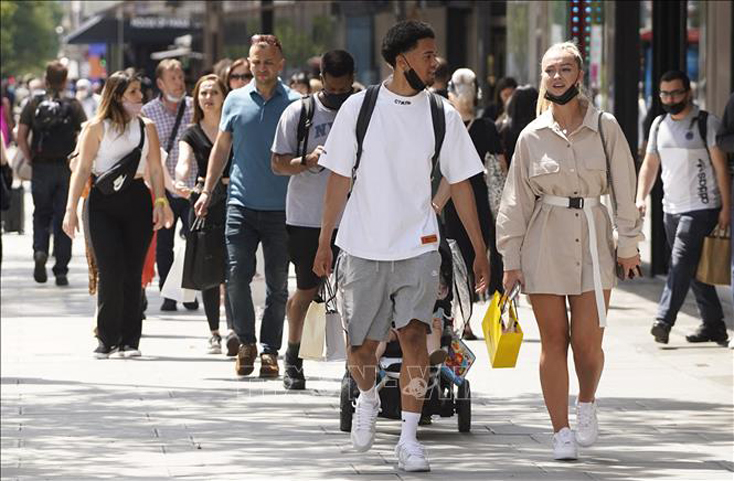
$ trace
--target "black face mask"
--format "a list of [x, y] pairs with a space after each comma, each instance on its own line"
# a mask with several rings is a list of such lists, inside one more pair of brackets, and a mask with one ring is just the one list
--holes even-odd
[[410, 87], [419, 92], [425, 89], [426, 85], [421, 79], [413, 68], [409, 64], [405, 56], [404, 59], [409, 68], [409, 70], [403, 73]]
[[347, 99], [347, 98], [353, 94], [353, 91], [338, 94], [330, 93], [322, 89], [322, 94], [323, 104], [328, 108], [334, 110], [338, 110], [341, 106]]
[[672, 104], [662, 104], [663, 110], [668, 113], [674, 115], [678, 114], [684, 110], [686, 106], [687, 102], [686, 100], [680, 102]]
[[546, 91], [544, 98], [556, 104], [561, 105], [565, 105], [571, 100], [578, 95], [579, 91], [576, 85], [574, 84], [561, 95], [560, 96], [556, 96]]

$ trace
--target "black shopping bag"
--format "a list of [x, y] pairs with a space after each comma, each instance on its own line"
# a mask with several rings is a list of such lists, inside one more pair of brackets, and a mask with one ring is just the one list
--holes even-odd
[[217, 286], [225, 282], [226, 268], [226, 250], [223, 224], [207, 223], [205, 217], [197, 217], [193, 223], [187, 237], [183, 271], [182, 287], [187, 289], [206, 290]]

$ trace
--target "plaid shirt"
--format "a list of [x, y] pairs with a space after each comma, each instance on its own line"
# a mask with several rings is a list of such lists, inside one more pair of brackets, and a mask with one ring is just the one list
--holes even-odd
[[[160, 97], [157, 97], [144, 105], [142, 109], [142, 114], [152, 120], [155, 124], [159, 139], [161, 148], [165, 150], [174, 126], [178, 110], [172, 112], [165, 107]], [[178, 159], [179, 151], [179, 142], [183, 134], [191, 123], [193, 112], [193, 99], [187, 95], [185, 98], [186, 106], [175, 140], [166, 160], [166, 167], [171, 176], [175, 181], [175, 170]], [[198, 169], [195, 161], [191, 166], [188, 179], [186, 180], [186, 184], [189, 188], [194, 187], [198, 173]]]

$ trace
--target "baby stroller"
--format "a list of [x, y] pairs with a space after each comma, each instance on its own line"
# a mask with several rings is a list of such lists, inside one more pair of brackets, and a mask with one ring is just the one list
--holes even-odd
[[[466, 275], [466, 268], [460, 255], [457, 258], [450, 253], [454, 248], [458, 253], [458, 247], [446, 245], [445, 250], [440, 249], [442, 256], [441, 281], [445, 291], [444, 298], [437, 301], [433, 319], [439, 319], [443, 328], [440, 345], [448, 354], [446, 362], [430, 366], [420, 424], [430, 424], [432, 416], [449, 417], [457, 415], [459, 432], [469, 432], [471, 428], [471, 391], [470, 382], [463, 377], [473, 361], [473, 355], [458, 338], [463, 331], [464, 323], [457, 322], [460, 326], [454, 326], [455, 319], [446, 314], [445, 310], [451, 303], [451, 290], [458, 295], [461, 290], [457, 289], [456, 281], [460, 279], [462, 266]], [[402, 353], [399, 343], [396, 339], [388, 343], [377, 368], [376, 386], [381, 402], [380, 417], [401, 420], [401, 399], [400, 372], [402, 365]], [[340, 400], [340, 430], [346, 432], [351, 431], [354, 403], [359, 395], [359, 388], [347, 369], [341, 383]], [[463, 369], [456, 369], [456, 358], [465, 364]], [[470, 314], [462, 316], [467, 323]], [[452, 285], [453, 289], [445, 288]], [[461, 305], [460, 299], [455, 299]]]

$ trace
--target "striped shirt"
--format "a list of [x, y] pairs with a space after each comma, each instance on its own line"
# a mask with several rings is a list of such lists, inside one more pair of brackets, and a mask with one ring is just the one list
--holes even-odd
[[[155, 124], [161, 147], [165, 151], [174, 126], [178, 112], [178, 109], [172, 112], [166, 108], [160, 97], [157, 97], [144, 105], [142, 109], [142, 114], [152, 120]], [[171, 178], [175, 180], [175, 170], [178, 159], [179, 151], [179, 142], [183, 134], [191, 123], [193, 112], [193, 100], [190, 96], [185, 96], [186, 107], [176, 135], [176, 137], [165, 163]], [[194, 187], [198, 173], [198, 169], [195, 163], [192, 163], [188, 179], [186, 179], [186, 184], [189, 188]]]

